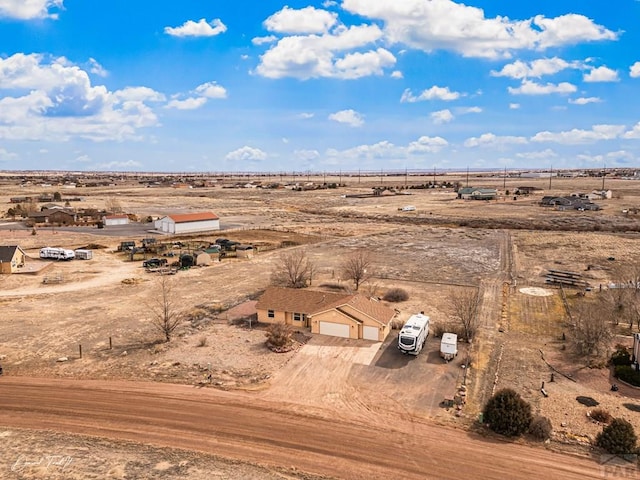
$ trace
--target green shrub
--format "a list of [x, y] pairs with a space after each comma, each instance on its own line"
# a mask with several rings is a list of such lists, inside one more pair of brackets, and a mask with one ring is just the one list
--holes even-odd
[[617, 365], [615, 367], [614, 376], [619, 379], [625, 382], [635, 386], [640, 386], [640, 372], [636, 371], [635, 368], [629, 365]]
[[409, 299], [409, 295], [407, 291], [403, 289], [399, 288], [392, 288], [387, 291], [383, 297], [383, 300], [390, 302], [401, 302], [405, 301]]
[[633, 426], [627, 421], [620, 418], [616, 418], [608, 426], [604, 427], [602, 432], [599, 433], [596, 439], [596, 445], [602, 448], [608, 452], [615, 455], [630, 454], [636, 453], [636, 448], [637, 438]]
[[631, 365], [631, 357], [630, 353], [626, 347], [619, 344], [616, 349], [611, 358], [611, 362], [614, 366], [623, 365]]
[[550, 419], [546, 417], [538, 415], [531, 422], [529, 429], [529, 434], [536, 439], [543, 441], [547, 440], [551, 437], [552, 429], [552, 425]]
[[610, 413], [606, 410], [602, 408], [596, 408], [589, 413], [589, 417], [593, 420], [597, 422], [602, 423], [609, 424], [613, 419]]
[[489, 400], [485, 406], [483, 413], [484, 420], [494, 432], [507, 436], [519, 436], [528, 430], [532, 420], [531, 406], [518, 393], [511, 389], [506, 388], [495, 393]]

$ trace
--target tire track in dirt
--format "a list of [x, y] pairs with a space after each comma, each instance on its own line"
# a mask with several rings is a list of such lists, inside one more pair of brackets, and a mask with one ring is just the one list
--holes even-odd
[[409, 479], [450, 478], [453, 471], [457, 476], [491, 480], [505, 476], [515, 479], [529, 479], [534, 471], [539, 478], [577, 479], [602, 478], [598, 464], [587, 459], [554, 453], [548, 450], [481, 438], [472, 434], [423, 422], [408, 422], [390, 412], [367, 422], [360, 419], [335, 418], [331, 410], [317, 411], [313, 414], [291, 411], [285, 399], [275, 402], [266, 402], [251, 395], [210, 390], [196, 390], [191, 387], [147, 383], [84, 381], [6, 377], [1, 380], [3, 394], [0, 398], [0, 425], [18, 428], [44, 429], [146, 443], [211, 453], [228, 458], [265, 465], [294, 466], [298, 470], [346, 479], [383, 479], [400, 477]]

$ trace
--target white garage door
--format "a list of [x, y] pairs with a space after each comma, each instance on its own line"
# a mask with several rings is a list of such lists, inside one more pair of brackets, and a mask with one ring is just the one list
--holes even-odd
[[363, 338], [367, 340], [379, 341], [379, 337], [378, 328], [379, 327], [365, 326], [363, 328]]
[[320, 322], [320, 334], [345, 338], [349, 338], [349, 325], [344, 324], [340, 324], [328, 322]]

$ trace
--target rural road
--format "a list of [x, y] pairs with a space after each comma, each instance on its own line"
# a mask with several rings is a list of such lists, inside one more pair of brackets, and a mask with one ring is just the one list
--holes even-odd
[[405, 420], [392, 413], [365, 424], [361, 417], [356, 421], [315, 410], [313, 415], [301, 413], [300, 405], [289, 405], [285, 402], [266, 401], [253, 394], [227, 392], [176, 385], [118, 381], [90, 381], [17, 377], [0, 377], [0, 426], [48, 430], [89, 435], [185, 449], [266, 465], [276, 465], [344, 479], [382, 479], [393, 478], [416, 479], [464, 478], [485, 479], [529, 479], [534, 478], [577, 479], [602, 478], [602, 471], [595, 461], [536, 448], [483, 438], [463, 431], [426, 423]]

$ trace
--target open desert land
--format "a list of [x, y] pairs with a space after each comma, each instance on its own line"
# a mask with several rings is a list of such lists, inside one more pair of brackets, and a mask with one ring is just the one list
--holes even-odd
[[[549, 269], [577, 272], [594, 287], [591, 291], [565, 288], [568, 304], [595, 296], [614, 279], [617, 266], [638, 262], [640, 180], [605, 178], [613, 198], [597, 201], [599, 211], [562, 210], [538, 205], [544, 195], [561, 196], [602, 189], [601, 177], [507, 179], [475, 175], [446, 177], [447, 181], [499, 189], [496, 201], [460, 200], [452, 188], [413, 188], [433, 178], [322, 178], [340, 184], [337, 188], [310, 190], [211, 187], [196, 188], [146, 187], [129, 178], [115, 179], [110, 186], [73, 188], [22, 186], [9, 177], [0, 179], [0, 213], [5, 214], [11, 197], [56, 192], [83, 198], [71, 206], [101, 209], [113, 204], [140, 220], [178, 213], [212, 211], [220, 217], [221, 231], [182, 236], [153, 234], [153, 223], [108, 227], [28, 227], [7, 217], [0, 225], [0, 245], [19, 245], [30, 257], [21, 273], [0, 276], [0, 361], [6, 373], [0, 380], [0, 436], [5, 447], [0, 463], [0, 478], [387, 478], [391, 473], [409, 478], [448, 478], [454, 472], [490, 479], [500, 474], [530, 479], [532, 469], [555, 478], [601, 478], [608, 472], [591, 443], [602, 427], [588, 419], [589, 408], [575, 401], [578, 396], [591, 397], [616, 417], [625, 418], [640, 430], [640, 391], [622, 384], [617, 392], [609, 391], [614, 380], [604, 363], [593, 369], [571, 349], [567, 314], [559, 289], [544, 282]], [[274, 354], [265, 345], [265, 326], [247, 322], [285, 252], [303, 249], [315, 265], [311, 289], [351, 289], [351, 283], [342, 277], [341, 263], [350, 252], [365, 250], [374, 258], [374, 276], [359, 288], [361, 293], [382, 298], [390, 288], [402, 288], [410, 295], [407, 301], [385, 304], [397, 310], [397, 324], [422, 310], [432, 318], [432, 329], [452, 322], [450, 295], [470, 289], [479, 291], [479, 330], [472, 344], [460, 343], [458, 358], [445, 364], [439, 356], [439, 339], [432, 334], [420, 356], [402, 356], [396, 349], [398, 330], [393, 330], [384, 342], [353, 340], [296, 332], [296, 349]], [[226, 258], [169, 277], [183, 320], [168, 344], [151, 324], [150, 311], [158, 302], [159, 278], [118, 250], [119, 242], [150, 237], [166, 243], [205, 244], [222, 237], [259, 247], [252, 259]], [[535, 412], [552, 419], [553, 440], [541, 445], [527, 438], [510, 443], [486, 434], [477, 424], [478, 414], [494, 390], [510, 386], [531, 403]], [[40, 247], [92, 248], [93, 259], [64, 262], [39, 260]], [[461, 409], [443, 407], [445, 399], [458, 399], [463, 384], [467, 397]], [[632, 344], [629, 328], [621, 324], [613, 343]], [[528, 196], [511, 194], [521, 184], [541, 188]], [[394, 188], [397, 194], [370, 195], [373, 187]], [[430, 450], [428, 457], [405, 454], [411, 451]], [[625, 464], [624, 473], [640, 473]]]

